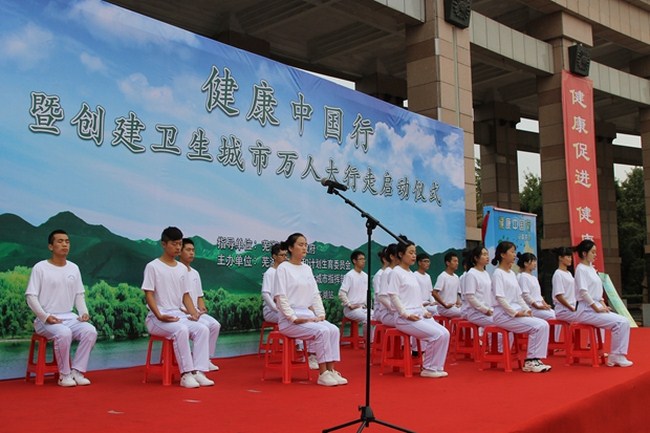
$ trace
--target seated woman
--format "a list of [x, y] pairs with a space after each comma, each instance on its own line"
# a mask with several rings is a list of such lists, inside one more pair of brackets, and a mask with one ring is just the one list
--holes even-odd
[[280, 264], [277, 269], [273, 289], [274, 299], [281, 313], [278, 325], [281, 333], [293, 338], [304, 340], [310, 340], [309, 347], [316, 355], [319, 372], [318, 384], [325, 386], [347, 385], [347, 380], [338, 372], [334, 369], [334, 362], [340, 361], [340, 333], [338, 327], [325, 320], [325, 311], [315, 278], [311, 269], [303, 260], [307, 253], [307, 241], [304, 235], [296, 232], [288, 237], [284, 244], [290, 255], [290, 259]]
[[469, 269], [462, 278], [461, 289], [461, 293], [463, 300], [461, 308], [461, 314], [463, 318], [481, 327], [491, 326], [494, 324], [492, 315], [493, 311], [491, 297], [491, 281], [490, 276], [485, 268], [489, 261], [489, 254], [487, 250], [483, 245], [480, 245], [467, 252], [465, 263]]
[[440, 378], [449, 375], [444, 370], [444, 364], [446, 359], [450, 336], [448, 330], [436, 322], [422, 304], [420, 287], [414, 274], [409, 268], [416, 262], [416, 248], [414, 243], [405, 239], [397, 245], [398, 264], [393, 270], [389, 285], [387, 290], [393, 305], [398, 313], [395, 323], [398, 330], [421, 341], [423, 353], [423, 367], [420, 376], [430, 378]]
[[532, 273], [537, 267], [537, 258], [533, 253], [517, 254], [518, 259], [517, 264], [520, 269], [520, 273], [518, 279], [519, 285], [521, 289], [523, 299], [531, 309], [532, 315], [535, 317], [546, 320], [555, 319], [555, 313], [550, 305], [547, 304], [541, 294], [541, 288], [538, 279]]
[[533, 317], [531, 311], [526, 304], [521, 295], [521, 291], [514, 272], [511, 268], [516, 258], [516, 247], [512, 242], [502, 241], [497, 245], [492, 265], [499, 265], [492, 275], [492, 289], [494, 313], [494, 324], [513, 333], [528, 334], [529, 338], [526, 358], [522, 370], [526, 372], [532, 372], [537, 373], [549, 371], [551, 367], [543, 363], [541, 359], [546, 358], [549, 338], [549, 324], [544, 320]]
[[603, 287], [602, 282], [595, 269], [593, 263], [597, 255], [595, 243], [591, 240], [583, 240], [575, 249], [580, 259], [575, 271], [575, 285], [578, 302], [576, 318], [577, 322], [589, 324], [600, 328], [612, 330], [611, 352], [608, 357], [607, 366], [613, 366], [628, 367], [634, 364], [626, 358], [629, 344], [630, 324], [627, 319], [613, 312], [606, 304], [603, 298]]

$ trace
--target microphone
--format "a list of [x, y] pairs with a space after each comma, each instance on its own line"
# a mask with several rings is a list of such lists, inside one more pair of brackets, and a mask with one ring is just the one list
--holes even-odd
[[329, 180], [324, 178], [320, 182], [322, 185], [327, 187], [343, 191], [345, 191], [349, 188], [345, 185], [340, 183], [333, 180]]

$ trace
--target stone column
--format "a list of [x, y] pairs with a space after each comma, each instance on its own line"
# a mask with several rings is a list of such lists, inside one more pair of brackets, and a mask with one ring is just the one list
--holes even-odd
[[604, 268], [611, 278], [612, 282], [620, 293], [622, 289], [621, 278], [621, 262], [618, 245], [618, 231], [616, 198], [613, 151], [613, 141], [616, 137], [616, 130], [615, 125], [604, 122], [596, 122], [596, 158], [598, 177], [599, 201], [601, 223], [602, 243], [599, 247], [600, 251], [600, 256], [604, 258]]
[[477, 227], [476, 190], [474, 174], [474, 140], [469, 29], [462, 29], [451, 25], [444, 21], [444, 9], [443, 0], [425, 0], [425, 23], [406, 28], [407, 54], [407, 91], [409, 110], [459, 127], [464, 131], [465, 170], [466, 234], [468, 242], [481, 240], [481, 230]]
[[[645, 249], [646, 271], [646, 282], [649, 278], [650, 274], [650, 107], [639, 109], [639, 132], [641, 139], [644, 178], [645, 210], [646, 222], [646, 240]], [[650, 78], [650, 56], [634, 61], [630, 66], [631, 73], [646, 78]], [[648, 303], [648, 289], [644, 289], [644, 303]]]
[[483, 205], [491, 205], [516, 211], [520, 210], [519, 188], [518, 181], [517, 136], [516, 124], [520, 121], [520, 110], [516, 106], [500, 102], [492, 102], [491, 104], [487, 104], [476, 111], [476, 122], [481, 124], [481, 138], [477, 140], [481, 145], [481, 184], [483, 201]]
[[546, 16], [529, 26], [530, 34], [551, 44], [553, 48], [554, 75], [538, 78], [537, 84], [539, 111], [538, 109], [543, 215], [543, 238], [541, 244], [542, 253], [539, 262], [539, 275], [545, 294], [550, 291], [552, 274], [557, 267], [557, 260], [551, 249], [562, 246], [571, 246], [571, 239], [568, 202], [566, 164], [561, 84], [561, 70], [569, 70], [569, 61], [568, 48], [578, 41], [588, 46], [593, 45], [591, 25], [562, 11]]

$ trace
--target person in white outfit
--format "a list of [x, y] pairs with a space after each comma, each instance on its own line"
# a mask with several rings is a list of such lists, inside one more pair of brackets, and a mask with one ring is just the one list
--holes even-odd
[[357, 250], [351, 254], [350, 258], [354, 268], [347, 272], [344, 277], [338, 293], [339, 300], [344, 308], [344, 316], [349, 319], [355, 322], [352, 326], [356, 326], [357, 323], [363, 323], [363, 335], [366, 335], [367, 329], [367, 303], [368, 275], [363, 271], [366, 261], [365, 254]]
[[383, 314], [382, 309], [382, 305], [378, 299], [378, 295], [380, 291], [382, 274], [389, 265], [389, 261], [385, 256], [386, 252], [386, 248], [382, 248], [378, 253], [378, 257], [382, 263], [382, 267], [377, 271], [373, 277], [372, 281], [373, 291], [373, 310], [372, 314], [373, 320], [380, 320], [379, 317]]
[[462, 317], [480, 327], [494, 326], [491, 290], [491, 279], [486, 267], [489, 262], [489, 254], [486, 248], [482, 244], [467, 252], [467, 261], [469, 268], [465, 275], [461, 289], [462, 291], [463, 303], [461, 309]]
[[419, 285], [414, 274], [409, 268], [416, 262], [416, 245], [412, 242], [403, 237], [403, 241], [398, 244], [396, 251], [399, 263], [393, 270], [392, 276], [387, 291], [390, 297], [392, 304], [398, 313], [396, 320], [396, 329], [421, 341], [424, 353], [422, 370], [420, 376], [430, 378], [442, 378], [448, 375], [444, 368], [450, 337], [449, 331], [432, 318], [432, 314], [423, 307], [421, 297]]
[[[169, 226], [161, 233], [161, 242], [163, 253], [160, 257], [148, 263], [145, 268], [142, 286], [149, 311], [145, 323], [149, 334], [171, 339], [181, 374], [180, 386], [187, 388], [195, 388], [214, 385], [213, 381], [207, 378], [204, 373], [209, 370], [209, 328], [199, 321], [199, 313], [196, 309], [189, 293], [188, 274], [187, 267], [175, 259], [181, 252], [183, 234], [179, 228]], [[190, 338], [193, 342], [193, 349], [190, 348]]]
[[433, 284], [428, 271], [430, 267], [430, 256], [426, 253], [421, 253], [416, 256], [417, 269], [414, 273], [415, 276], [421, 289], [421, 294], [424, 307], [434, 316], [438, 314], [438, 310], [435, 299], [433, 296]]
[[315, 353], [318, 362], [319, 376], [317, 383], [324, 386], [333, 386], [347, 384], [347, 380], [334, 368], [334, 363], [340, 361], [340, 333], [338, 327], [325, 320], [325, 311], [317, 284], [311, 267], [302, 262], [307, 253], [308, 244], [306, 237], [300, 233], [294, 233], [288, 237], [284, 244], [290, 255], [289, 260], [282, 263], [278, 266], [273, 287], [273, 297], [281, 313], [279, 323], [280, 332], [290, 337], [303, 340], [309, 340], [309, 349]]
[[438, 305], [438, 314], [450, 318], [454, 318], [461, 317], [460, 283], [460, 279], [455, 273], [459, 265], [459, 259], [457, 253], [450, 251], [444, 255], [445, 269], [438, 277], [434, 286], [433, 295]]
[[576, 316], [577, 322], [589, 324], [604, 329], [610, 329], [612, 333], [611, 352], [608, 357], [607, 366], [613, 366], [628, 367], [634, 364], [626, 358], [628, 352], [630, 329], [630, 322], [622, 316], [615, 313], [608, 307], [603, 298], [603, 287], [602, 282], [593, 265], [597, 255], [596, 244], [591, 240], [583, 240], [575, 249], [580, 261], [575, 270], [575, 284], [578, 303]]
[[555, 319], [555, 313], [551, 306], [546, 303], [541, 293], [541, 287], [537, 278], [532, 273], [537, 267], [537, 259], [534, 254], [526, 252], [522, 254], [518, 253], [517, 256], [518, 259], [517, 264], [520, 270], [518, 278], [519, 285], [521, 289], [523, 299], [530, 308], [533, 316], [545, 320]]
[[554, 273], [552, 279], [552, 295], [554, 302], [554, 308], [557, 319], [571, 323], [577, 321], [575, 284], [573, 276], [569, 269], [572, 263], [573, 252], [572, 248], [566, 247], [559, 247], [552, 250], [558, 258], [558, 267]]
[[[54, 230], [48, 237], [48, 247], [52, 254], [50, 259], [41, 261], [33, 267], [26, 290], [26, 300], [28, 305], [35, 314], [34, 328], [37, 333], [53, 341], [59, 373], [58, 385], [65, 387], [70, 387], [78, 385], [88, 385], [92, 382], [85, 376], [90, 355], [97, 338], [97, 332], [94, 326], [89, 323], [90, 318], [85, 300], [85, 291], [78, 266], [67, 259], [70, 249], [70, 239], [64, 230]], [[70, 363], [70, 349], [72, 340], [80, 341], [71, 365]], [[73, 306], [77, 312], [73, 312]]]
[[376, 318], [386, 326], [395, 327], [397, 313], [392, 303], [387, 291], [390, 283], [392, 272], [399, 262], [396, 251], [397, 249], [397, 244], [393, 243], [388, 245], [386, 248], [386, 257], [389, 264], [384, 270], [381, 276], [380, 290], [377, 296], [378, 300], [381, 305], [381, 314]]
[[517, 279], [512, 267], [516, 258], [516, 247], [512, 242], [502, 241], [497, 246], [492, 264], [497, 266], [492, 276], [492, 289], [494, 313], [494, 324], [513, 333], [528, 334], [528, 345], [526, 357], [522, 370], [526, 372], [532, 372], [537, 373], [549, 371], [551, 367], [543, 363], [541, 359], [546, 358], [549, 338], [549, 325], [545, 320], [533, 317], [531, 311], [523, 299]]
[[187, 267], [188, 273], [189, 294], [196, 309], [200, 315], [198, 321], [208, 327], [209, 331], [209, 353], [208, 363], [209, 371], [216, 371], [220, 368], [213, 363], [210, 358], [215, 354], [216, 347], [220, 332], [221, 324], [213, 317], [207, 314], [207, 308], [205, 303], [200, 274], [197, 270], [191, 267], [191, 263], [195, 260], [195, 248], [193, 240], [189, 238], [183, 238], [181, 252], [179, 258], [181, 263]]
[[274, 282], [276, 270], [279, 265], [286, 260], [288, 252], [283, 247], [281, 243], [276, 243], [271, 248], [271, 256], [273, 260], [273, 264], [264, 272], [261, 291], [263, 302], [263, 317], [266, 322], [278, 323], [280, 317], [279, 310], [274, 301], [272, 295], [273, 290], [272, 286]]

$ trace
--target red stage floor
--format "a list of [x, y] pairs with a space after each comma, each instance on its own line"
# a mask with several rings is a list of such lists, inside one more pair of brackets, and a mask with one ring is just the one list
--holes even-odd
[[[0, 381], [2, 431], [10, 433], [31, 432], [190, 432], [246, 433], [250, 432], [293, 433], [315, 432], [359, 418], [358, 406], [365, 403], [364, 370], [364, 351], [343, 348], [339, 370], [351, 381], [348, 386], [325, 388], [303, 380], [284, 386], [276, 374], [271, 374], [266, 381], [261, 381], [263, 359], [251, 356], [217, 360], [222, 370], [208, 375], [216, 381], [215, 387], [189, 390], [177, 386], [163, 387], [156, 376], [149, 384], [142, 384], [143, 367], [91, 372], [88, 376], [94, 382], [91, 386], [66, 389], [57, 386], [50, 377], [42, 387], [19, 380]], [[588, 365], [564, 366], [564, 357], [552, 357], [547, 361], [554, 367], [551, 372], [543, 374], [522, 373], [519, 369], [507, 374], [501, 369], [479, 371], [474, 362], [464, 361], [446, 365], [450, 376], [444, 379], [404, 378], [401, 374], [391, 373], [379, 376], [379, 366], [371, 369], [371, 406], [378, 419], [418, 432], [470, 433], [629, 432], [650, 432], [645, 412], [650, 396], [650, 328], [632, 330], [630, 357], [636, 364], [630, 368], [592, 367]], [[370, 424], [371, 432], [395, 431], [375, 423]], [[357, 431], [358, 424], [339, 431]]]

